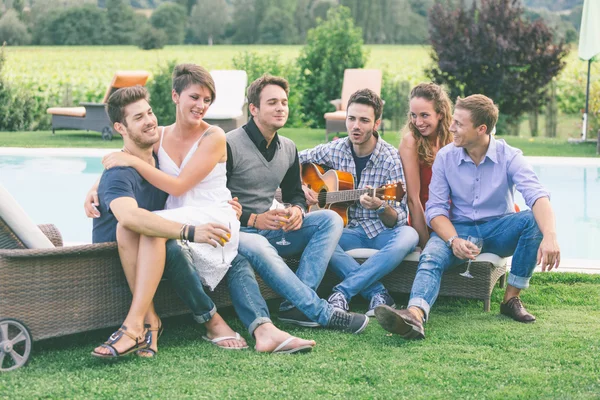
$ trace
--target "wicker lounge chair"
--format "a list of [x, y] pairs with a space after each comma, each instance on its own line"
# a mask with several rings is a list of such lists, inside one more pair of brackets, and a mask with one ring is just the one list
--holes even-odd
[[226, 132], [236, 129], [246, 123], [248, 119], [246, 100], [247, 74], [242, 70], [216, 70], [210, 72], [215, 82], [215, 86], [217, 95], [215, 101], [210, 107], [204, 119], [208, 124], [218, 125]]
[[104, 140], [112, 140], [113, 132], [105, 107], [109, 97], [114, 91], [120, 88], [138, 85], [144, 86], [150, 74], [145, 71], [117, 71], [107, 89], [102, 103], [80, 103], [80, 107], [54, 107], [47, 109], [47, 113], [52, 115], [52, 131], [54, 135], [56, 129], [65, 129], [90, 130], [100, 132]]
[[[131, 302], [131, 294], [121, 267], [116, 243], [108, 243], [63, 247], [60, 232], [52, 225], [34, 225], [9, 193], [0, 184], [0, 372], [17, 369], [29, 360], [33, 341], [97, 329], [117, 326], [124, 320]], [[489, 311], [491, 290], [499, 277], [503, 285], [506, 268], [505, 262], [496, 256], [483, 254], [470, 266], [474, 279], [467, 279], [458, 275], [457, 268], [445, 273], [440, 294], [444, 296], [453, 296], [479, 299], [484, 301], [484, 310]], [[391, 292], [409, 293], [412, 285], [418, 262], [418, 253], [413, 253], [406, 258], [400, 266], [382, 281]], [[164, 317], [189, 313], [167, 281], [161, 281], [154, 299], [158, 314]], [[218, 307], [231, 306], [231, 302], [226, 285], [219, 285], [214, 292], [208, 292]], [[323, 282], [322, 294], [326, 296], [338, 280], [328, 271]], [[275, 299], [280, 297], [259, 278], [258, 282], [264, 299]], [[350, 254], [359, 259], [366, 259], [373, 250], [353, 250]], [[298, 260], [287, 258], [287, 264], [294, 269], [298, 266]]]
[[[370, 89], [379, 95], [381, 94], [382, 78], [382, 74], [381, 70], [371, 69], [345, 69], [341, 98], [329, 102], [336, 107], [336, 111], [325, 113], [324, 117], [326, 121], [326, 130], [325, 139], [327, 143], [330, 133], [346, 132], [345, 120], [346, 118], [346, 107], [351, 95], [358, 90], [366, 88]], [[383, 121], [380, 128], [383, 133]]]

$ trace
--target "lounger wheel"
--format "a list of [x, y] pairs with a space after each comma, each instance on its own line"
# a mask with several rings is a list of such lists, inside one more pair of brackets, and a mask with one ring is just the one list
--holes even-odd
[[27, 363], [29, 359], [32, 347], [32, 340], [30, 332], [24, 324], [17, 320], [13, 319], [0, 319], [0, 372], [8, 372], [19, 368]]
[[102, 133], [102, 139], [105, 140], [112, 140], [113, 134], [112, 129], [109, 127], [107, 126], [103, 128]]

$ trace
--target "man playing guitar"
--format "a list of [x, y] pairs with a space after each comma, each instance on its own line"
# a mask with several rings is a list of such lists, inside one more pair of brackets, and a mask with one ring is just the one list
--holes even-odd
[[[375, 306], [382, 305], [395, 306], [394, 301], [379, 280], [394, 270], [409, 253], [413, 251], [418, 242], [418, 234], [413, 228], [407, 225], [407, 212], [406, 199], [404, 195], [391, 203], [378, 197], [376, 191], [370, 190], [360, 196], [358, 203], [348, 207], [348, 223], [344, 230], [338, 246], [330, 261], [330, 265], [334, 272], [344, 280], [335, 286], [328, 300], [333, 306], [348, 311], [350, 299], [359, 293], [370, 301], [367, 316], [373, 316]], [[401, 183], [404, 179], [400, 158], [396, 149], [379, 137], [377, 130], [381, 123], [383, 103], [380, 97], [370, 89], [363, 89], [356, 92], [350, 97], [347, 108], [346, 125], [348, 137], [299, 152], [299, 160], [301, 164], [314, 163], [352, 174], [356, 189], [384, 187], [391, 182]], [[369, 248], [379, 250], [361, 265], [353, 258], [344, 252], [355, 248]], [[303, 187], [309, 205], [317, 204], [319, 199], [318, 194], [307, 186]]]

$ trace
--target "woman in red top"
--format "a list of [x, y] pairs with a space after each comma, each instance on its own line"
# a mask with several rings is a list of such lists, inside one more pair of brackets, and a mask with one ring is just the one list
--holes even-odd
[[446, 92], [439, 86], [433, 83], [421, 83], [412, 89], [410, 97], [408, 121], [403, 130], [403, 138], [399, 146], [399, 152], [403, 167], [406, 182], [408, 205], [412, 226], [419, 233], [419, 245], [423, 249], [429, 238], [429, 231], [426, 224], [424, 212], [429, 195], [429, 185], [432, 173], [431, 168], [438, 150], [452, 141], [452, 136], [449, 130], [452, 118], [452, 104]]

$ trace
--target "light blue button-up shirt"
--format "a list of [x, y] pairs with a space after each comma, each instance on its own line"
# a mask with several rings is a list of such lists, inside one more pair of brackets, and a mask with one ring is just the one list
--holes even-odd
[[522, 195], [528, 207], [532, 208], [536, 201], [542, 197], [549, 197], [549, 193], [540, 183], [537, 176], [522, 154], [521, 150], [511, 147], [503, 140], [497, 140], [491, 135], [489, 146], [483, 161], [477, 166], [463, 148], [457, 147], [452, 143], [439, 150], [432, 167], [432, 177], [429, 189], [429, 197], [425, 212], [427, 224], [431, 227], [431, 219], [441, 215], [446, 216], [453, 222], [488, 221], [514, 212], [514, 191], [515, 187]]

